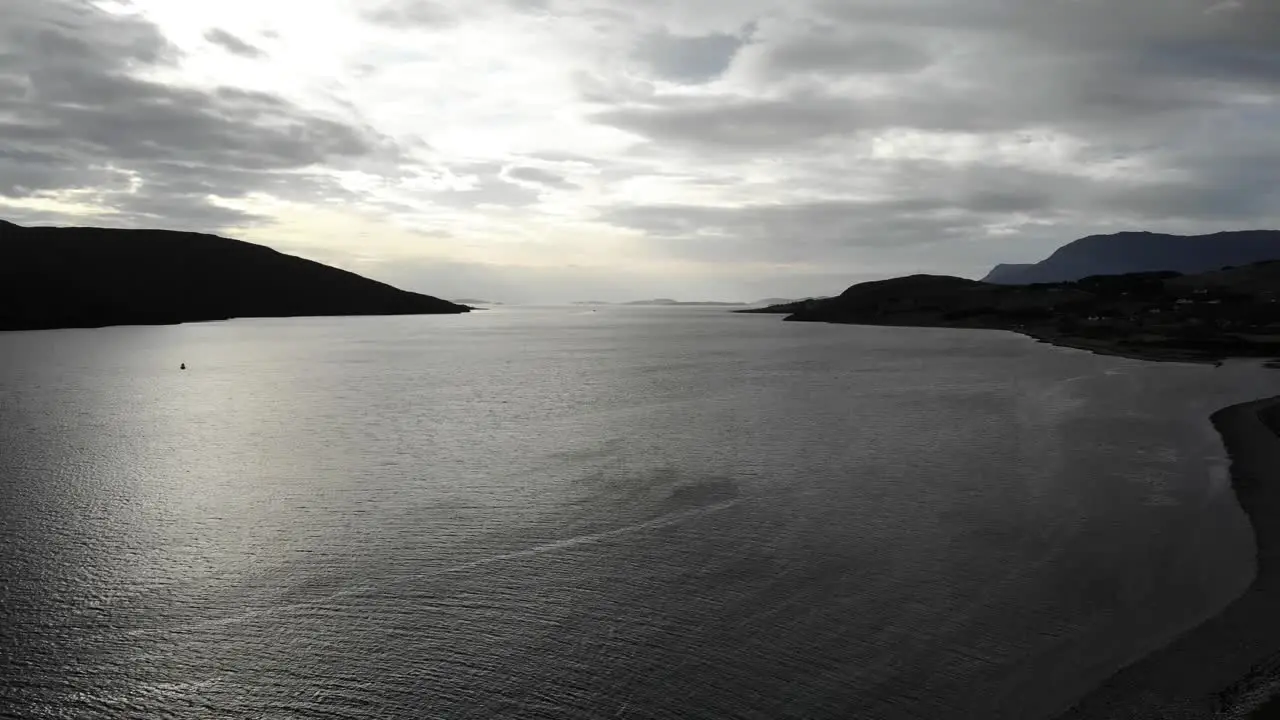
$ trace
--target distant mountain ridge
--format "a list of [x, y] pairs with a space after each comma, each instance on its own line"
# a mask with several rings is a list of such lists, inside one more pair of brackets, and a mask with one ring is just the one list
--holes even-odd
[[1017, 284], [1019, 275], [1026, 273], [1031, 269], [1036, 267], [1036, 263], [1014, 263], [1004, 264], [1002, 263], [995, 266], [982, 280], [984, 282]]
[[465, 313], [467, 307], [426, 295], [409, 292], [333, 267], [275, 251], [268, 247], [207, 234], [158, 230], [133, 230], [78, 227], [24, 227], [0, 221], [0, 330], [26, 330], [121, 325], [166, 324], [248, 317], [274, 317]]
[[1143, 232], [1125, 232], [1085, 237], [1063, 246], [1041, 262], [1028, 264], [998, 264], [982, 281], [991, 283], [1004, 284], [1026, 284], [1076, 281], [1089, 276], [1161, 271], [1196, 273], [1280, 258], [1280, 230], [1252, 230], [1188, 236]]

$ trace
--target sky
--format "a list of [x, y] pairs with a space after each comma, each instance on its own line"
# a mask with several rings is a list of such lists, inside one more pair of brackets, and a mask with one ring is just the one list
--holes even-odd
[[854, 282], [916, 272], [981, 277], [995, 262], [1035, 262], [1076, 237], [1128, 229], [1188, 233], [1280, 227], [1280, 2], [1273, 0], [307, 0], [0, 0], [0, 218], [24, 224], [150, 227], [209, 232], [256, 242], [429, 294], [519, 303], [662, 298], [733, 300], [835, 294]]

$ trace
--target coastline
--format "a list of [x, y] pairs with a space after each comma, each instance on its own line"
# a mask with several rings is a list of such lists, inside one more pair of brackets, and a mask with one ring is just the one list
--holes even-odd
[[1145, 719], [1176, 720], [1196, 718], [1248, 718], [1264, 704], [1269, 712], [1280, 700], [1272, 701], [1280, 692], [1280, 616], [1274, 611], [1280, 604], [1280, 526], [1274, 521], [1280, 511], [1280, 487], [1270, 481], [1280, 464], [1280, 396], [1230, 406], [1214, 413], [1210, 420], [1223, 439], [1229, 457], [1232, 488], [1253, 529], [1257, 557], [1256, 575], [1246, 591], [1215, 615], [1160, 648], [1117, 672], [1060, 716], [1059, 720]]
[[1122, 340], [1097, 338], [1069, 334], [1038, 327], [1019, 325], [999, 325], [964, 322], [943, 323], [932, 320], [880, 322], [853, 321], [840, 319], [806, 318], [796, 319], [791, 315], [783, 320], [873, 327], [940, 328], [968, 330], [985, 330], [1015, 333], [1048, 345], [1088, 351], [1099, 355], [1120, 357], [1155, 362], [1173, 362], [1203, 364], [1219, 364], [1226, 360], [1259, 360], [1270, 368], [1280, 368], [1280, 354], [1272, 347], [1261, 348], [1255, 353], [1242, 353], [1239, 348], [1225, 349], [1210, 349], [1171, 345], [1144, 344]]
[[[1280, 473], [1280, 395], [1228, 406], [1212, 414], [1210, 420], [1222, 439], [1229, 459], [1232, 489], [1253, 530], [1256, 561], [1255, 576], [1245, 591], [1213, 616], [1175, 636], [1170, 642], [1124, 666], [1057, 716], [1055, 720], [1123, 720], [1280, 719], [1280, 615], [1274, 611], [1280, 604], [1280, 522], [1280, 484], [1267, 481]], [[998, 330], [1022, 335], [1044, 344], [1145, 361], [1222, 365], [1225, 360], [1252, 360], [1267, 368], [1280, 369], [1280, 360], [1271, 352], [1249, 356], [1187, 348], [1131, 345], [1022, 327], [993, 327], [974, 324], [902, 323], [872, 323], [806, 318], [802, 321], [858, 325]]]
[[1039, 334], [1025, 330], [1010, 330], [1045, 344], [1088, 351], [1098, 355], [1120, 357], [1156, 362], [1175, 362], [1205, 364], [1219, 364], [1226, 358], [1219, 355], [1169, 348], [1138, 348], [1107, 341], [1071, 336]]

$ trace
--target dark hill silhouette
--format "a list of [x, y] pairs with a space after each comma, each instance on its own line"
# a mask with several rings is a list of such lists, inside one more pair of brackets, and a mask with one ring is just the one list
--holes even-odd
[[1229, 266], [1244, 265], [1266, 260], [1280, 259], [1280, 230], [1254, 230], [1194, 236], [1171, 235], [1145, 232], [1129, 232], [1085, 237], [1061, 247], [1045, 260], [1029, 265], [998, 265], [983, 280], [987, 282], [1005, 284], [1025, 284], [1074, 281], [1091, 275], [1109, 275], [1156, 271], [1174, 271], [1182, 273], [1201, 273]]
[[798, 320], [876, 324], [889, 318], [899, 319], [904, 316], [922, 314], [929, 317], [940, 314], [951, 307], [962, 298], [967, 301], [986, 288], [994, 289], [998, 286], [959, 277], [921, 274], [855, 284], [836, 297], [776, 306], [765, 311], [793, 313], [787, 320]]
[[247, 317], [269, 317], [462, 313], [469, 308], [430, 296], [404, 291], [359, 275], [246, 242], [205, 234], [156, 230], [125, 230], [78, 227], [23, 227], [4, 222], [0, 226], [0, 330], [23, 330], [137, 324], [165, 324]]

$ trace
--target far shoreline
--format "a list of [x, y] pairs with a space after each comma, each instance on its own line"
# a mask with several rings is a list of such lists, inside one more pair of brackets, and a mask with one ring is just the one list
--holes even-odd
[[995, 328], [1022, 335], [1048, 345], [1087, 351], [1101, 356], [1121, 357], [1151, 362], [1168, 362], [1221, 365], [1225, 360], [1244, 360], [1257, 361], [1264, 367], [1275, 369], [1280, 368], [1279, 361], [1271, 355], [1240, 356], [1187, 349], [1146, 347], [1140, 348], [1107, 341], [1075, 336], [1039, 334], [1025, 330]]
[[[1118, 341], [1040, 331], [1025, 327], [972, 324], [947, 324], [932, 322], [857, 322], [827, 319], [805, 319], [798, 322], [869, 327], [900, 328], [932, 328], [962, 330], [981, 330], [1011, 333], [1029, 338], [1043, 344], [1059, 347], [1086, 351], [1097, 355], [1126, 358], [1151, 362], [1168, 362], [1219, 365], [1228, 360], [1256, 361], [1266, 368], [1280, 369], [1280, 358], [1270, 351], [1252, 355], [1173, 346], [1164, 347], [1151, 345], [1139, 346]], [[789, 315], [784, 321], [793, 320]]]

